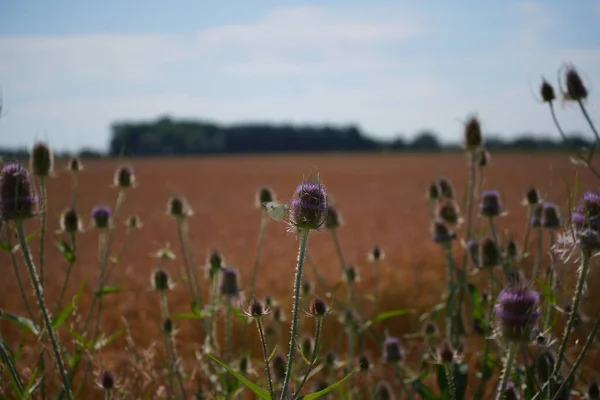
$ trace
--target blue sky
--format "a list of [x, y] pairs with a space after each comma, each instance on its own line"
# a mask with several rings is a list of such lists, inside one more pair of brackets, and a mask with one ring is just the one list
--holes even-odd
[[[592, 91], [588, 104], [591, 114], [600, 119], [600, 95], [593, 89], [600, 87], [600, 1], [446, 1], [246, 1], [117, 1], [87, 2], [66, 0], [17, 2], [0, 1], [0, 87], [4, 108], [0, 126], [0, 146], [31, 146], [36, 139], [47, 139], [56, 149], [107, 148], [111, 122], [154, 119], [167, 114], [174, 117], [206, 119], [225, 124], [246, 122], [359, 124], [364, 131], [376, 137], [412, 136], [423, 128], [434, 129], [446, 142], [459, 140], [463, 120], [473, 112], [481, 118], [487, 132], [509, 136], [525, 132], [556, 134], [545, 107], [536, 102], [537, 86], [542, 75], [556, 83], [557, 71], [564, 62], [573, 62], [591, 83]], [[576, 108], [560, 105], [559, 112], [566, 128], [589, 134]]]

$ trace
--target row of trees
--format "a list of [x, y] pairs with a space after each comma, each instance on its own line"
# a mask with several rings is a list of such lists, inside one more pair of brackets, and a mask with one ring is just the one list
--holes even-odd
[[[378, 140], [368, 136], [356, 126], [302, 126], [259, 124], [251, 124], [224, 126], [202, 121], [176, 121], [166, 117], [151, 122], [139, 123], [120, 122], [112, 125], [112, 135], [107, 152], [91, 149], [82, 149], [78, 155], [83, 157], [114, 156], [122, 155], [135, 156], [202, 155], [229, 154], [315, 152], [410, 151], [439, 151], [456, 150], [460, 148], [459, 142], [451, 145], [441, 143], [433, 131], [422, 131], [410, 140], [399, 137], [392, 140]], [[497, 136], [486, 135], [486, 147], [491, 150], [547, 151], [587, 146], [591, 143], [581, 136], [571, 136], [566, 142], [559, 137], [555, 139], [536, 137], [532, 135], [522, 135], [514, 139], [505, 140]], [[0, 149], [0, 154], [18, 157], [27, 154], [28, 149]], [[71, 154], [62, 153], [57, 156], [67, 156]]]

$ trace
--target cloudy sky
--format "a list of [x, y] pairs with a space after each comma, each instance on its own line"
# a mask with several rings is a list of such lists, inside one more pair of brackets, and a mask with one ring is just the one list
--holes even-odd
[[[120, 120], [149, 120], [168, 114], [174, 117], [207, 119], [224, 124], [246, 122], [358, 124], [368, 133], [377, 137], [412, 136], [423, 127], [436, 130], [444, 140], [458, 140], [462, 121], [472, 112], [480, 116], [487, 131], [508, 136], [524, 132], [555, 133], [545, 107], [536, 102], [537, 86], [542, 75], [556, 83], [558, 69], [565, 62], [573, 62], [593, 86], [588, 108], [600, 120], [600, 85], [600, 1], [444, 1], [360, 1], [356, 0], [298, 1], [265, 0], [203, 1], [106, 0], [93, 2], [70, 0], [34, 0], [26, 2], [0, 1], [0, 90], [3, 102], [3, 116], [0, 120], [0, 146], [29, 146], [37, 139], [47, 139], [56, 149], [106, 148], [110, 135], [110, 124]], [[560, 107], [561, 115], [567, 128], [587, 132], [575, 107]]]

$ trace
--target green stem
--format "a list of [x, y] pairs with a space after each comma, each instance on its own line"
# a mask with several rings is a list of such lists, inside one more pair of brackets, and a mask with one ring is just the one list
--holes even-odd
[[269, 355], [267, 349], [267, 345], [263, 327], [262, 322], [260, 317], [257, 317], [256, 320], [257, 327], [261, 343], [263, 354], [265, 369], [267, 377], [271, 398], [274, 398], [274, 393], [271, 374], [270, 369], [269, 359]]
[[44, 257], [45, 245], [46, 221], [47, 213], [47, 201], [46, 190], [45, 177], [40, 177], [41, 215], [40, 237], [39, 258], [40, 282], [41, 287], [44, 288], [44, 273], [45, 261]]
[[18, 265], [13, 248], [11, 237], [11, 233], [10, 228], [8, 223], [5, 224], [7, 236], [7, 241], [10, 251], [9, 253], [14, 270], [20, 292], [22, 298], [30, 319], [33, 321], [35, 321], [33, 313], [29, 302], [26, 295], [20, 274]]
[[291, 325], [291, 332], [288, 356], [287, 368], [284, 380], [282, 393], [280, 399], [284, 400], [286, 397], [289, 382], [291, 377], [293, 364], [293, 358], [295, 346], [295, 340], [298, 318], [298, 317], [302, 271], [310, 229], [305, 228], [300, 230], [300, 240], [294, 288], [293, 313]]
[[[476, 155], [475, 151], [470, 151], [469, 164], [469, 174], [467, 187], [466, 210], [466, 226], [465, 237], [468, 241], [471, 237], [472, 206], [473, 204], [474, 177], [475, 175], [475, 161]], [[468, 252], [465, 253], [463, 264], [463, 268], [465, 268], [467, 263], [468, 257]]]
[[230, 363], [231, 359], [232, 351], [232, 332], [231, 299], [228, 297], [226, 297], [226, 301], [224, 303], [225, 309], [226, 307], [225, 314], [225, 359], [226, 363]]
[[76, 195], [77, 189], [77, 174], [76, 170], [71, 172], [71, 178], [72, 202], [72, 206], [75, 210], [77, 199]]
[[587, 251], [582, 251], [582, 259], [581, 266], [579, 270], [579, 277], [571, 306], [571, 310], [568, 321], [563, 334], [563, 338], [560, 346], [554, 370], [554, 375], [558, 375], [558, 373], [562, 364], [569, 337], [572, 331], [574, 325], [576, 314], [577, 316], [580, 301], [585, 285], [589, 269], [591, 254]]
[[528, 207], [527, 220], [527, 226], [525, 235], [524, 240], [523, 248], [521, 253], [519, 257], [519, 261], [517, 265], [520, 266], [522, 265], [522, 262], [526, 255], [528, 254], [529, 238], [531, 230], [531, 217], [532, 219], [534, 205], [529, 205]]
[[[172, 365], [171, 370], [175, 372], [182, 395], [182, 399], [187, 399], [187, 395], [183, 381], [183, 379], [179, 365], [179, 359], [176, 351], [175, 344], [173, 336], [171, 332], [165, 332], [167, 339], [168, 344], [172, 359]], [[163, 316], [163, 321], [169, 317], [168, 305], [166, 296], [165, 291], [161, 291], [160, 294], [161, 304], [161, 308]]]
[[[73, 257], [73, 260], [69, 262], [63, 283], [61, 289], [57, 302], [55, 306], [55, 314], [59, 312], [61, 308], [63, 299], [67, 288], [70, 275], [73, 266], [75, 261], [75, 257]], [[74, 255], [76, 254], [76, 246], [75, 233], [69, 233], [70, 240], [70, 244]]]
[[450, 244], [446, 244], [443, 248], [447, 266], [446, 271], [447, 288], [446, 311], [446, 326], [447, 336], [452, 344], [455, 345], [454, 336], [454, 328], [453, 324], [454, 318], [454, 311], [452, 302], [453, 302], [455, 289], [454, 280], [455, 269], [454, 262], [452, 258], [452, 248]]
[[489, 343], [491, 339], [487, 338], [487, 335], [493, 331], [494, 288], [494, 280], [493, 269], [488, 269], [489, 279], [489, 294], [488, 315], [487, 313], [488, 319], [486, 327], [486, 337], [484, 341], [483, 358], [483, 368], [482, 376], [475, 393], [475, 399], [482, 399], [484, 391], [486, 382], [490, 377], [484, 372], [487, 372], [487, 360], [489, 355], [490, 347]]
[[457, 399], [456, 394], [456, 386], [454, 380], [454, 379], [451, 368], [452, 368], [452, 364], [448, 365], [449, 364], [444, 364], [444, 368], [446, 376], [448, 383], [449, 392], [450, 396], [450, 400], [455, 400]]
[[215, 351], [215, 323], [214, 317], [216, 313], [217, 304], [218, 298], [218, 276], [215, 272], [215, 274], [212, 278], [211, 287], [211, 306], [207, 334], [209, 338], [209, 344], [211, 348], [211, 351]]
[[[556, 291], [555, 284], [556, 265], [554, 253], [552, 249], [554, 245], [554, 231], [550, 229], [549, 233], [550, 243], [550, 266], [547, 275], [548, 276], [547, 283], [550, 291], [553, 293]], [[544, 315], [543, 326], [545, 332], [549, 327], [552, 308], [552, 305], [550, 301], [546, 300], [544, 303]]]
[[111, 400], [112, 398], [112, 390], [105, 390], [105, 395], [104, 393], [105, 400]]
[[[480, 199], [481, 197], [482, 190], [483, 186], [483, 167], [479, 167], [478, 166], [477, 171], [478, 178], [476, 194], [477, 192], [477, 198]], [[480, 231], [479, 230], [480, 219], [476, 219], [476, 231]]]
[[505, 398], [505, 393], [507, 388], [511, 373], [513, 364], [516, 356], [516, 352], [517, 346], [513, 343], [508, 344], [508, 350], [500, 382], [498, 391], [496, 395], [496, 400], [500, 400]]
[[542, 254], [543, 232], [542, 227], [540, 226], [536, 229], [538, 230], [538, 234], [537, 249], [532, 275], [532, 279], [534, 282], [537, 278], [539, 267], [541, 263]]
[[322, 327], [322, 317], [317, 317], [316, 323], [315, 334], [315, 343], [311, 360], [310, 364], [308, 366], [305, 374], [297, 389], [292, 397], [293, 399], [298, 398], [299, 395], [310, 374], [310, 373], [316, 362], [320, 348], [320, 342]]
[[582, 101], [578, 99], [578, 103], [583, 114], [594, 134], [596, 139], [596, 142], [600, 142], [600, 136], [593, 123]]
[[58, 345], [58, 343], [45, 303], [43, 295], [43, 290], [40, 285], [35, 266], [34, 265], [27, 242], [22, 221], [15, 221], [18, 237], [20, 242], [21, 250], [25, 260], [28, 270], [36, 298], [42, 314], [55, 356], [57, 365], [61, 376], [63, 387], [69, 400], [73, 399], [66, 371], [62, 359]]
[[[494, 241], [498, 249], [500, 249], [500, 244], [498, 236], [496, 230], [495, 231], [494, 217], [489, 217], [489, 226], [493, 241]], [[509, 275], [508, 267], [506, 261], [503, 256], [502, 258], [501, 256], [501, 263], [503, 271], [506, 277], [510, 276]]]
[[0, 335], [0, 356], [4, 364], [8, 367], [10, 374], [18, 392], [19, 398], [26, 399], [25, 390], [19, 377], [15, 366], [12, 361], [12, 358], [8, 350], [4, 345], [4, 341]]

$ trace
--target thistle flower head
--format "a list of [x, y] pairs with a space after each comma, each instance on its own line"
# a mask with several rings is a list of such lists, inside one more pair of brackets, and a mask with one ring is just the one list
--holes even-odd
[[230, 267], [226, 267], [221, 270], [221, 281], [219, 286], [221, 295], [232, 298], [238, 296], [240, 291], [238, 280], [238, 274], [236, 270]]
[[387, 337], [383, 344], [383, 349], [382, 353], [384, 362], [389, 363], [397, 363], [403, 361], [405, 358], [405, 353], [401, 346], [398, 338], [394, 337]]
[[588, 90], [584, 84], [582, 79], [578, 72], [574, 66], [567, 66], [565, 71], [564, 80], [566, 88], [564, 95], [567, 100], [580, 101], [586, 99], [588, 95]]
[[480, 258], [479, 257], [479, 243], [477, 239], [471, 238], [465, 244], [465, 249], [467, 252], [469, 256], [471, 262], [471, 266], [474, 268], [478, 268], [480, 267], [479, 262]]
[[161, 268], [159, 268], [153, 273], [151, 281], [152, 287], [155, 290], [160, 292], [170, 290], [173, 286], [167, 271]]
[[441, 178], [437, 181], [440, 193], [440, 197], [444, 199], [453, 199], [454, 197], [454, 189], [448, 179], [444, 178]]
[[561, 222], [560, 220], [558, 206], [553, 203], [547, 202], [543, 204], [542, 211], [541, 226], [547, 229], [557, 229], [561, 227]]
[[49, 146], [44, 142], [38, 142], [33, 145], [30, 157], [30, 167], [32, 174], [41, 177], [47, 177], [53, 172], [54, 166], [54, 158], [53, 153]]
[[309, 179], [302, 182], [297, 187], [290, 204], [290, 224], [297, 229], [306, 229], [319, 230], [327, 221], [328, 208], [327, 195], [324, 187], [317, 178], [316, 180]]
[[167, 213], [175, 218], [183, 219], [189, 217], [193, 215], [193, 211], [188, 204], [186, 199], [180, 196], [172, 196], [167, 203]]
[[435, 201], [439, 199], [440, 195], [440, 190], [439, 190], [437, 182], [433, 182], [428, 186], [426, 197], [431, 201]]
[[499, 192], [495, 190], [487, 190], [481, 193], [481, 200], [479, 204], [479, 211], [481, 216], [488, 217], [496, 217], [500, 215], [502, 211]]
[[582, 249], [591, 251], [600, 249], [600, 193], [592, 191], [587, 191], [578, 205], [571, 215], [571, 220], [574, 232], [577, 237], [577, 241]]
[[541, 198], [539, 192], [535, 187], [531, 186], [527, 191], [525, 195], [525, 197], [523, 201], [523, 204], [531, 206], [538, 204], [541, 202]]
[[464, 132], [464, 145], [467, 150], [472, 151], [478, 148], [482, 145], [483, 141], [482, 136], [481, 125], [479, 121], [476, 117], [472, 116], [467, 121], [465, 125]]
[[262, 187], [257, 191], [255, 201], [255, 207], [261, 209], [259, 208], [263, 208], [264, 203], [267, 203], [275, 201], [275, 195], [272, 189], [268, 187]]
[[243, 355], [239, 358], [238, 363], [238, 369], [241, 374], [246, 375], [251, 368], [251, 362], [250, 358], [246, 355]]
[[512, 238], [511, 238], [506, 241], [505, 246], [505, 254], [507, 258], [513, 260], [517, 257], [518, 253], [518, 247], [516, 241]]
[[314, 297], [309, 306], [309, 314], [314, 317], [321, 318], [328, 314], [329, 311], [327, 306], [324, 300], [320, 299], [322, 298]]
[[114, 389], [116, 384], [116, 380], [115, 375], [110, 371], [106, 370], [101, 373], [99, 380], [99, 383], [102, 388], [107, 391]]
[[388, 382], [384, 380], [380, 380], [376, 385], [375, 388], [374, 399], [377, 400], [395, 400], [395, 396], [394, 396], [392, 387]]
[[105, 229], [109, 227], [111, 220], [111, 212], [109, 207], [105, 206], [97, 206], [92, 209], [91, 215], [92, 221], [94, 225], [97, 229]]
[[325, 364], [328, 369], [332, 369], [335, 366], [337, 358], [335, 353], [331, 350], [327, 352], [325, 356]]
[[434, 219], [432, 226], [432, 234], [434, 242], [441, 244], [447, 244], [456, 238], [456, 233], [452, 230], [450, 228], [445, 222], [440, 219]]
[[325, 221], [325, 228], [331, 230], [337, 229], [343, 225], [343, 219], [338, 209], [333, 204], [327, 204], [327, 213]]
[[438, 351], [437, 357], [441, 363], [446, 364], [451, 364], [457, 361], [458, 357], [456, 351], [452, 346], [448, 340], [443, 340], [441, 345], [439, 346]]
[[268, 309], [266, 309], [262, 302], [255, 297], [253, 297], [249, 304], [248, 309], [245, 313], [248, 317], [256, 318], [260, 318], [268, 313]]
[[217, 277], [217, 275], [224, 265], [224, 261], [222, 255], [218, 250], [214, 249], [208, 257], [206, 269], [208, 273], [208, 276], [211, 281]]
[[128, 166], [121, 166], [116, 170], [114, 175], [113, 182], [114, 186], [124, 189], [129, 188], [135, 186], [135, 175], [132, 168]]
[[75, 173], [80, 171], [83, 169], [83, 165], [78, 157], [74, 157], [70, 159], [69, 160], [67, 164], [67, 170], [72, 172]]
[[503, 398], [506, 400], [519, 400], [522, 398], [521, 397], [515, 386], [514, 382], [510, 379], [509, 381], [506, 388], [505, 393]]
[[5, 221], [16, 220], [23, 220], [32, 218], [38, 214], [38, 199], [35, 194], [29, 173], [22, 165], [17, 162], [10, 162], [3, 165], [0, 171], [0, 219]]
[[385, 254], [378, 244], [373, 249], [369, 254], [368, 257], [369, 261], [374, 262], [376, 262], [384, 259], [385, 258]]
[[61, 232], [71, 233], [75, 233], [80, 231], [83, 229], [83, 225], [76, 210], [73, 208], [69, 208], [63, 211], [61, 215], [59, 223]]
[[552, 103], [553, 100], [555, 100], [555, 94], [553, 86], [550, 83], [544, 79], [542, 79], [542, 82], [540, 86], [540, 94], [543, 101], [543, 102]]
[[455, 226], [459, 224], [461, 220], [458, 204], [452, 200], [448, 199], [440, 203], [439, 203], [436, 209], [436, 217], [440, 219], [450, 226]]
[[498, 296], [494, 311], [500, 325], [502, 334], [507, 341], [521, 342], [529, 341], [533, 329], [540, 314], [539, 309], [539, 296], [537, 292], [524, 283], [520, 282], [509, 286], [500, 292]]

